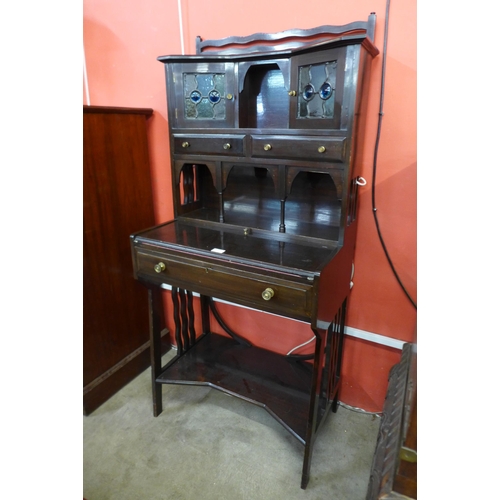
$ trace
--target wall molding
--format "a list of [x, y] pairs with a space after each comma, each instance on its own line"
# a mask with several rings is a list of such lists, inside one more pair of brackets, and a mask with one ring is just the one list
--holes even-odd
[[[106, 380], [114, 374], [119, 370], [125, 366], [132, 360], [138, 356], [144, 351], [150, 347], [150, 339], [143, 344], [128, 355], [90, 383], [83, 387], [83, 394], [84, 396]], [[162, 330], [161, 335], [163, 337], [170, 332], [166, 328]]]
[[403, 346], [407, 342], [396, 339], [378, 334], [358, 329], [352, 327], [346, 326], [346, 330], [345, 333], [350, 336], [371, 342], [387, 346], [393, 348], [401, 350]]

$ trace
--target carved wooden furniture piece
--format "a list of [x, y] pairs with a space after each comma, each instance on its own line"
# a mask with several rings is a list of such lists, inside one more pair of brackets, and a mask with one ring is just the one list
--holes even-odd
[[417, 347], [415, 334], [415, 343], [404, 344], [400, 362], [391, 368], [388, 386], [376, 448], [373, 458], [369, 484], [366, 500], [376, 500], [417, 499]]
[[[305, 488], [309, 479], [312, 448], [319, 429], [329, 410], [337, 408], [347, 295], [349, 291], [357, 222], [358, 155], [363, 144], [365, 91], [371, 59], [379, 53], [372, 43], [376, 15], [370, 15], [369, 21], [273, 34], [202, 41], [198, 38], [196, 55], [158, 57], [165, 64], [175, 219], [130, 236], [135, 275], [149, 290], [154, 415], [162, 412], [161, 384], [208, 385], [263, 407], [305, 446], [301, 487]], [[263, 347], [251, 345], [243, 332], [232, 332], [219, 315], [214, 298], [309, 323], [317, 341], [310, 356], [282, 356]], [[178, 356], [163, 367], [159, 350], [159, 332], [163, 326], [161, 288], [171, 287]], [[202, 331], [196, 333], [193, 293], [199, 294]], [[210, 320], [218, 321], [228, 336], [211, 333]], [[271, 332], [267, 334], [286, 336], [286, 332]]]
[[146, 123], [153, 109], [97, 106], [83, 106], [83, 366], [83, 400], [84, 414], [89, 414], [141, 372], [150, 364], [147, 292], [134, 279], [128, 240], [131, 232], [155, 223], [151, 188]]

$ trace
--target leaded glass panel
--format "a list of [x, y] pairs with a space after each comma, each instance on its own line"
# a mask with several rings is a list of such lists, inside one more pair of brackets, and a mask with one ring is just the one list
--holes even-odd
[[190, 119], [209, 119], [224, 120], [226, 117], [225, 100], [225, 74], [216, 74], [184, 73], [184, 82], [185, 118]]
[[334, 112], [336, 73], [336, 61], [304, 66], [299, 67], [299, 88], [297, 118], [333, 118]]

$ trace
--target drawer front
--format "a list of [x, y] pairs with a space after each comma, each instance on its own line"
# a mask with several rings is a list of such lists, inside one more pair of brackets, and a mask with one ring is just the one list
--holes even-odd
[[315, 161], [343, 162], [345, 159], [346, 139], [342, 137], [319, 137], [315, 138], [299, 136], [252, 136], [252, 148], [251, 153], [253, 157], [270, 158], [285, 158]]
[[212, 155], [217, 156], [221, 155], [234, 156], [245, 156], [245, 148], [244, 135], [216, 134], [207, 135], [185, 134], [174, 134], [174, 154], [201, 155]]
[[176, 258], [166, 257], [138, 251], [137, 256], [137, 275], [154, 283], [159, 284], [164, 283], [168, 284], [251, 307], [297, 318], [310, 318], [313, 286], [307, 284], [297, 283], [261, 275], [244, 275], [236, 270], [216, 266], [198, 261], [187, 262], [187, 259], [182, 261]]

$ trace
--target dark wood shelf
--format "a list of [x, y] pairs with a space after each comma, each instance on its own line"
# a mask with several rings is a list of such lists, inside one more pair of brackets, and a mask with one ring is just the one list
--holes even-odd
[[172, 361], [157, 378], [158, 383], [209, 386], [262, 407], [266, 410], [301, 442], [305, 444], [312, 379], [312, 366], [307, 363], [294, 360], [261, 348], [244, 346], [229, 338], [216, 334], [210, 334], [203, 337], [186, 353]]
[[[264, 235], [267, 231], [270, 239], [283, 241], [292, 240], [308, 242], [314, 239], [323, 245], [334, 246], [338, 242], [340, 235], [340, 225], [337, 219], [337, 214], [329, 214], [323, 215], [319, 209], [313, 214], [317, 218], [323, 217], [330, 224], [312, 222], [304, 220], [288, 218], [286, 226], [286, 232], [280, 233], [279, 228], [280, 221], [278, 213], [266, 215], [256, 210], [250, 210], [243, 212], [232, 211], [226, 213], [224, 223], [220, 222], [219, 212], [214, 209], [202, 208], [177, 217], [184, 222], [193, 221], [201, 226], [212, 227], [225, 231], [237, 230], [240, 234], [243, 227], [250, 227], [253, 231]], [[315, 207], [304, 207], [302, 214], [311, 212]], [[294, 211], [298, 213], [301, 211], [294, 206]]]

